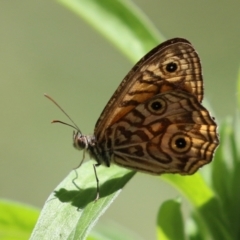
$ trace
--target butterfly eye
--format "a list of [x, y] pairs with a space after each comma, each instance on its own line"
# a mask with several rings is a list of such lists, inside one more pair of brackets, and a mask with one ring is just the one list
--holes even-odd
[[190, 137], [186, 135], [181, 133], [182, 134], [177, 133], [179, 134], [175, 134], [172, 138], [170, 142], [172, 150], [173, 150], [178, 153], [183, 153], [189, 151], [190, 147], [191, 149], [192, 142], [191, 144], [191, 139]]
[[155, 99], [151, 101], [150, 102], [148, 106], [148, 110], [153, 114], [162, 114], [166, 109], [166, 102], [161, 99]]
[[176, 71], [178, 67], [176, 63], [172, 62], [171, 62], [167, 64], [166, 67], [167, 72], [172, 73]]

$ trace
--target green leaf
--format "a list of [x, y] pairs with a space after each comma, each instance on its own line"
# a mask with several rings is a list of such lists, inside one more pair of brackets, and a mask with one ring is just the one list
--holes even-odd
[[240, 179], [240, 173], [239, 142], [240, 137], [239, 128], [239, 113], [237, 113], [235, 119], [233, 120], [229, 118], [222, 125], [220, 129], [221, 143], [216, 156], [216, 161], [214, 162], [212, 180], [214, 188], [221, 202], [222, 207], [222, 211], [228, 221], [225, 225], [225, 227], [231, 234], [233, 239], [239, 239], [239, 231], [240, 211], [239, 207], [240, 197], [239, 185]]
[[190, 240], [197, 240], [208, 239], [212, 239], [210, 232], [209, 234], [208, 226], [206, 225], [201, 217], [197, 212], [193, 210], [190, 219], [188, 219], [186, 226], [186, 232], [189, 239]]
[[185, 239], [184, 232], [184, 228], [183, 219], [180, 207], [181, 207], [181, 203], [180, 199], [176, 199], [178, 200], [168, 200], [163, 203], [160, 208], [158, 213], [157, 222], [157, 231], [158, 239], [161, 240], [183, 240]]
[[130, 59], [134, 62], [136, 62], [152, 48], [164, 40], [164, 39], [141, 11], [131, 1], [115, 0], [106, 0], [102, 1], [96, 0], [56, 0], [64, 5], [83, 18], [114, 44]]
[[238, 107], [240, 110], [240, 67], [238, 72], [237, 87], [237, 99]]
[[162, 175], [160, 178], [165, 180], [172, 185], [177, 189], [184, 195], [185, 195], [190, 202], [196, 207], [199, 207], [203, 205], [214, 197], [214, 194], [210, 187], [208, 186], [201, 175], [198, 172], [193, 175], [188, 176], [174, 175], [170, 174]]
[[79, 168], [76, 177], [76, 171], [72, 171], [59, 185], [56, 189], [55, 192], [50, 195], [44, 206], [39, 219], [30, 239], [85, 239], [97, 220], [105, 211], [117, 196], [125, 184], [132, 178], [135, 173], [126, 169], [113, 166], [109, 168], [103, 166], [97, 167], [97, 173], [101, 184], [100, 187], [100, 199], [95, 202], [96, 194], [96, 180], [91, 162], [86, 162]]
[[[233, 162], [232, 144], [232, 136], [233, 132], [232, 125], [232, 120], [228, 119], [226, 121], [222, 123], [220, 130], [220, 137], [221, 143], [217, 151], [215, 156], [215, 160], [212, 164], [212, 183], [215, 190], [219, 196], [221, 200], [221, 201], [225, 201], [226, 197], [229, 198], [231, 194], [230, 192], [231, 190], [231, 183], [232, 185], [231, 176], [231, 166]], [[222, 176], [224, 176], [229, 176], [226, 178]]]
[[29, 239], [30, 235], [37, 220], [39, 214], [39, 210], [36, 209], [31, 206], [24, 205], [19, 203], [6, 200], [2, 199], [0, 199], [0, 239], [9, 240], [22, 240]]
[[235, 238], [232, 238], [232, 232], [226, 215], [219, 199], [215, 197], [216, 198], [213, 198], [198, 209], [196, 209], [196, 211], [199, 215], [203, 224], [205, 224], [205, 229], [207, 229], [212, 239], [221, 239], [230, 240]]
[[226, 202], [227, 208], [225, 208], [225, 210], [228, 214], [228, 218], [230, 223], [231, 230], [233, 233], [233, 235], [237, 240], [240, 236], [239, 226], [240, 218], [240, 207], [239, 209], [240, 197], [239, 185], [240, 179], [240, 144], [239, 146], [240, 140], [240, 122], [239, 111], [236, 115], [233, 127], [234, 128], [233, 132], [232, 141], [232, 150], [233, 160], [232, 164], [231, 173], [232, 177], [231, 178], [232, 182], [230, 190], [231, 196], [230, 194], [230, 199]]
[[161, 178], [165, 179], [170, 183], [184, 195], [185, 195], [194, 207], [202, 221], [205, 225], [205, 229], [208, 229], [210, 235], [215, 239], [231, 239], [231, 233], [226, 216], [222, 208], [221, 209], [221, 204], [212, 189], [207, 184], [199, 173], [195, 173], [195, 174], [191, 176], [169, 175], [163, 175]]
[[121, 239], [128, 240], [139, 240], [144, 239], [137, 234], [113, 222], [106, 222], [103, 224], [98, 224], [90, 234], [87, 238], [87, 240], [123, 240]]

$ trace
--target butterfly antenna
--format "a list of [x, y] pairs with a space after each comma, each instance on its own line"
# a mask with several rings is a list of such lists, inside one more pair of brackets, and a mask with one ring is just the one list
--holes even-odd
[[72, 123], [73, 125], [57, 120], [53, 120], [52, 123], [61, 123], [65, 125], [69, 126], [75, 129], [81, 134], [82, 134], [79, 127], [77, 125], [72, 119], [63, 109], [56, 101], [47, 94], [44, 94], [45, 98], [46, 97], [56, 105], [65, 115]]

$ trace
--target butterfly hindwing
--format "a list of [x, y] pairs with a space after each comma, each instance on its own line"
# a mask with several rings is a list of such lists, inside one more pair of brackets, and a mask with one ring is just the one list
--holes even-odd
[[[218, 137], [216, 131], [217, 126], [215, 122], [204, 107], [200, 104], [195, 96], [186, 92], [177, 89], [176, 91], [168, 92], [157, 95], [137, 106], [109, 128], [105, 135], [106, 139], [102, 143], [106, 150], [112, 152], [112, 161], [119, 165], [133, 169], [154, 174], [158, 174], [166, 172], [171, 173], [192, 174], [201, 166], [211, 161], [213, 153], [218, 144]], [[107, 142], [111, 149], [107, 149]]]

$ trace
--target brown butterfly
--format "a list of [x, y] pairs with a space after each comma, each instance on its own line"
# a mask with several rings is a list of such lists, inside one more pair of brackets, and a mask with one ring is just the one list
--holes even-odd
[[[179, 173], [183, 175], [195, 173], [199, 168], [212, 160], [214, 152], [219, 143], [217, 131], [217, 125], [206, 108], [201, 105], [203, 97], [203, 81], [200, 60], [195, 50], [189, 41], [181, 38], [174, 38], [159, 45], [146, 54], [132, 69], [123, 80], [107, 104], [97, 122], [93, 135], [84, 135], [78, 130], [74, 135], [74, 147], [81, 150], [85, 149], [96, 162], [95, 167], [103, 164], [108, 167], [113, 163], [129, 169], [158, 175], [164, 173]], [[99, 195], [99, 187], [97, 182], [97, 191]]]

